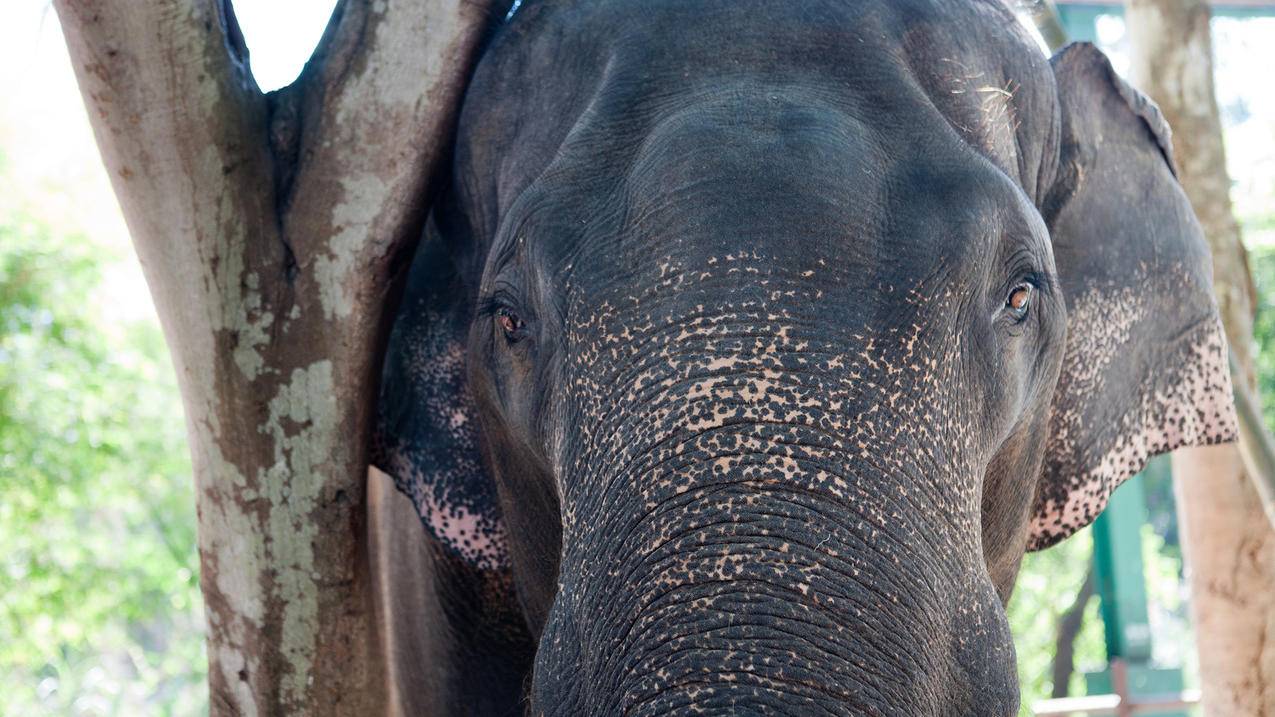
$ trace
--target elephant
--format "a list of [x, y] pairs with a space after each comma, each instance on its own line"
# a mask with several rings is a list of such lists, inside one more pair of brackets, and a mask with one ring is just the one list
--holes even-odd
[[581, 715], [738, 714], [1013, 715], [1019, 704], [1015, 656], [1004, 610], [1025, 552], [1050, 547], [1095, 519], [1115, 487], [1160, 452], [1236, 439], [1225, 341], [1212, 292], [1210, 254], [1176, 175], [1169, 129], [1155, 105], [1123, 80], [1095, 46], [1073, 43], [1049, 59], [999, 0], [525, 0], [489, 38], [465, 91], [447, 178], [407, 272], [386, 354], [372, 455], [377, 571], [393, 698], [404, 713]]

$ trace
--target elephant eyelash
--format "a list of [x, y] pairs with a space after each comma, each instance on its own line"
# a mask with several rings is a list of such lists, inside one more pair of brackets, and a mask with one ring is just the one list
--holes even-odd
[[1054, 287], [1053, 278], [1047, 274], [1039, 271], [1032, 270], [1025, 273], [1019, 281], [1019, 283], [1025, 283], [1031, 285], [1036, 292], [1043, 294], [1052, 294]]
[[508, 303], [497, 295], [493, 295], [480, 299], [475, 310], [475, 315], [477, 319], [490, 319], [495, 317], [500, 310], [508, 307]]
[[475, 312], [477, 318], [483, 319], [496, 317], [501, 310], [511, 311], [515, 313], [520, 313], [520, 303], [507, 291], [501, 288], [489, 295], [479, 299]]
[[1002, 286], [1006, 293], [1014, 287], [1020, 284], [1028, 284], [1042, 293], [1051, 294], [1055, 287], [1053, 278], [1047, 273], [1034, 268], [1035, 262], [1029, 260], [1028, 256], [1024, 256], [1008, 263], [1007, 270], [1008, 280]]

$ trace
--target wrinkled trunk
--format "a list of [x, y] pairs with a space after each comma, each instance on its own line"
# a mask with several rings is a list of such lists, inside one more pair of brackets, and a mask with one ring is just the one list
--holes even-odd
[[[1196, 628], [1205, 707], [1209, 716], [1275, 714], [1275, 632], [1275, 536], [1235, 444], [1179, 451], [1173, 458], [1175, 488], [1192, 591], [1192, 613]], [[1179, 177], [1210, 244], [1214, 263], [1214, 284], [1226, 331], [1241, 374], [1234, 379], [1255, 390], [1252, 333], [1254, 291], [1238, 226], [1232, 215], [1221, 128], [1213, 87], [1209, 6], [1202, 0], [1134, 0], [1127, 3], [1126, 18], [1133, 45], [1132, 72], [1136, 83], [1156, 101], [1172, 127]]]
[[[1011, 640], [998, 596], [983, 564], [977, 458], [951, 454], [926, 389], [904, 390], [909, 372], [886, 373], [895, 348], [927, 343], [918, 323], [913, 333], [888, 334], [870, 351], [856, 352], [854, 338], [823, 322], [771, 313], [754, 316], [722, 310], [684, 321], [617, 316], [616, 323], [642, 332], [601, 331], [619, 338], [605, 361], [584, 355], [573, 395], [593, 402], [580, 412], [591, 418], [562, 458], [566, 467], [561, 584], [537, 655], [534, 706], [551, 714], [670, 714], [695, 706], [729, 710], [738, 706], [801, 714], [1010, 714], [1018, 702]], [[938, 375], [930, 392], [956, 385]], [[917, 367], [918, 383], [931, 376]]]
[[[547, 654], [539, 664], [554, 669], [590, 665], [582, 690], [564, 711], [557, 695], [548, 700], [563, 715], [581, 706], [589, 713], [670, 714], [696, 707], [745, 705], [779, 712], [937, 715], [954, 709], [964, 714], [1011, 714], [1017, 702], [1012, 676], [1013, 652], [996, 593], [971, 560], [982, 557], [975, 545], [937, 545], [935, 527], [919, 523], [929, 513], [906, 498], [914, 479], [846, 471], [844, 454], [818, 447], [819, 437], [796, 428], [785, 432], [800, 448], [796, 457], [780, 455], [781, 446], [704, 457], [669, 470], [644, 474], [638, 484], [669, 486], [625, 523], [601, 528], [600, 534], [624, 537], [607, 541], [582, 535], [583, 543], [602, 546], [576, 564], [624, 566], [607, 574], [587, 576], [593, 591], [569, 577], [560, 598], [575, 603], [554, 609], [551, 650], [560, 646], [563, 633], [571, 634], [565, 654]], [[744, 443], [775, 428], [739, 426], [729, 431]], [[713, 440], [730, 441], [721, 430]]]

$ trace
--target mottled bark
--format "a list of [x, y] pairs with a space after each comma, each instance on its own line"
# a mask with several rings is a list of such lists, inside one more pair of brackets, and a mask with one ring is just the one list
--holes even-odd
[[431, 178], [445, 153], [463, 84], [481, 36], [500, 3], [457, 0], [342, 2], [303, 77], [276, 97], [262, 95], [248, 71], [246, 50], [227, 0], [56, 0], [57, 9], [95, 134], [155, 299], [182, 389], [197, 487], [202, 584], [207, 606], [211, 704], [213, 714], [376, 714], [384, 710], [384, 679], [371, 594], [365, 515], [366, 454], [381, 350], [386, 334], [386, 303], [427, 209]]
[[[1235, 444], [1179, 451], [1174, 457], [1175, 487], [1190, 577], [1205, 706], [1209, 715], [1275, 715], [1275, 642], [1267, 638], [1275, 633], [1275, 537]], [[1255, 391], [1253, 326], [1254, 291], [1238, 226], [1232, 213], [1221, 126], [1214, 93], [1208, 6], [1204, 0], [1130, 0], [1126, 5], [1126, 17], [1133, 46], [1132, 73], [1135, 83], [1157, 102], [1172, 127], [1179, 176], [1213, 251], [1215, 291], [1229, 340], [1240, 371], [1236, 379]]]

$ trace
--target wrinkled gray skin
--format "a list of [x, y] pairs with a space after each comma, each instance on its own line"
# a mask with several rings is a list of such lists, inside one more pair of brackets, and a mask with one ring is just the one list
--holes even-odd
[[1092, 520], [1114, 487], [1158, 451], [1230, 439], [1234, 429], [1206, 250], [1174, 174], [1167, 130], [1154, 107], [1117, 78], [1092, 46], [1075, 46], [1046, 61], [1002, 4], [975, 1], [529, 0], [492, 42], [470, 86], [457, 139], [452, 187], [417, 258], [387, 363], [377, 461], [413, 500], [427, 528], [440, 583], [439, 637], [452, 661], [431, 668], [455, 712], [520, 710], [559, 715], [709, 713], [1012, 715], [1019, 704], [1013, 650], [1003, 608], [1025, 549], [1048, 546]]

